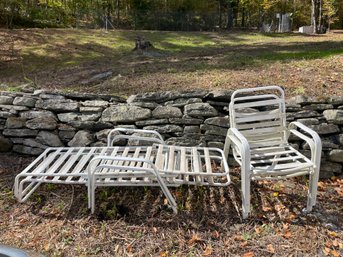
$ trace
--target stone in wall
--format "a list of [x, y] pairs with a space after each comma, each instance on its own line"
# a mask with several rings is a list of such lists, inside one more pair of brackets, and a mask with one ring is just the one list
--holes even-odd
[[320, 170], [320, 174], [319, 172], [320, 178], [321, 178], [325, 179], [333, 177], [333, 176], [342, 174], [342, 165], [338, 163], [335, 163], [327, 161], [322, 161], [321, 163]]
[[50, 99], [46, 100], [38, 100], [36, 103], [35, 107], [38, 108], [46, 110], [51, 110], [57, 112], [70, 112], [77, 111], [79, 106], [78, 102], [73, 101], [69, 99]]
[[169, 120], [167, 119], [150, 119], [152, 120], [148, 120], [138, 121], [135, 123], [136, 125], [141, 127], [144, 126], [155, 125], [168, 124], [169, 122]]
[[135, 106], [136, 106], [144, 108], [147, 108], [152, 110], [156, 108], [158, 106], [160, 106], [160, 104], [153, 102], [133, 102], [129, 104]]
[[316, 118], [301, 118], [303, 119], [298, 119], [297, 121], [305, 125], [306, 126], [314, 125], [318, 125], [319, 124], [319, 120]]
[[205, 97], [205, 99], [207, 99], [220, 102], [224, 102], [229, 103], [231, 100], [231, 96], [233, 92], [232, 90], [216, 90], [209, 92]]
[[35, 107], [36, 102], [37, 100], [33, 98], [29, 97], [16, 97], [13, 102], [13, 105], [16, 105], [30, 107]]
[[60, 139], [64, 142], [66, 142], [64, 143], [71, 141], [69, 140], [73, 140], [72, 139], [76, 133], [77, 132], [73, 131], [63, 130], [64, 131], [59, 131], [58, 134]]
[[194, 139], [190, 138], [182, 137], [172, 137], [168, 139], [167, 138], [166, 143], [169, 145], [189, 146], [204, 146], [206, 145], [205, 141], [201, 140]]
[[316, 131], [319, 135], [323, 135], [330, 134], [338, 133], [340, 131], [338, 126], [333, 124], [321, 123], [323, 124], [315, 125], [310, 125], [309, 127]]
[[11, 117], [7, 118], [5, 125], [6, 128], [9, 129], [21, 128], [25, 127], [25, 124], [26, 120], [20, 117]]
[[13, 147], [13, 151], [22, 154], [31, 155], [36, 156], [41, 154], [44, 150], [45, 149], [39, 148], [35, 148], [27, 146], [21, 145], [14, 145]]
[[26, 123], [26, 127], [31, 129], [48, 130], [52, 130], [56, 129], [57, 125], [57, 123], [55, 119], [51, 117], [39, 117], [27, 121]]
[[183, 107], [188, 104], [195, 103], [202, 103], [202, 99], [198, 98], [179, 98], [172, 101], [165, 102], [165, 105], [168, 106], [179, 107]]
[[286, 112], [298, 112], [302, 110], [302, 108], [300, 104], [286, 104]]
[[182, 117], [182, 113], [180, 109], [176, 107], [170, 106], [157, 106], [152, 112], [152, 117], [155, 118], [177, 118]]
[[36, 138], [37, 142], [41, 143], [41, 144], [50, 146], [55, 147], [59, 147], [63, 146], [63, 144], [57, 134], [47, 131], [40, 131], [37, 136]]
[[88, 101], [81, 102], [82, 107], [83, 106], [90, 107], [104, 107], [104, 108], [108, 106], [109, 104], [109, 102], [108, 101], [100, 100], [86, 100]]
[[316, 111], [306, 110], [302, 110], [304, 111], [297, 112], [294, 114], [294, 118], [298, 119], [305, 118], [309, 118], [322, 116]]
[[215, 135], [224, 136], [224, 138], [227, 134], [228, 129], [212, 125], [205, 124], [201, 124], [203, 125], [200, 125], [200, 129], [205, 132], [206, 135]]
[[154, 130], [158, 132], [163, 134], [166, 133], [181, 132], [183, 131], [182, 127], [175, 125], [157, 125], [153, 126], [147, 126], [142, 129], [150, 130]]
[[70, 112], [66, 113], [60, 113], [57, 115], [59, 120], [62, 122], [68, 123], [72, 123], [74, 121], [98, 121], [102, 114], [100, 113], [102, 112], [89, 112], [81, 113]]
[[343, 105], [343, 95], [339, 95], [341, 96], [334, 96], [329, 99], [329, 102], [333, 105]]
[[40, 111], [42, 110], [38, 111], [33, 110], [29, 111], [25, 111], [20, 113], [20, 117], [21, 117], [25, 119], [44, 118], [49, 117], [56, 119], [56, 117], [54, 113], [50, 111]]
[[12, 104], [14, 99], [12, 98], [14, 97], [0, 95], [0, 105], [10, 105]]
[[31, 147], [45, 149], [49, 147], [47, 146], [42, 144], [37, 141], [37, 140], [29, 138], [25, 138], [22, 143], [23, 145]]
[[73, 139], [68, 143], [68, 146], [73, 147], [83, 147], [88, 146], [92, 143], [94, 142], [94, 137], [90, 132], [86, 131], [78, 131], [75, 135]]
[[207, 143], [208, 147], [218, 148], [223, 150], [224, 148], [224, 143], [222, 142], [215, 142], [211, 141]]
[[335, 124], [339, 124], [339, 125], [343, 124], [343, 110], [325, 110], [323, 113], [324, 116], [328, 122], [331, 122]]
[[186, 134], [195, 134], [193, 133], [198, 134], [200, 133], [200, 127], [198, 126], [185, 126], [184, 129], [183, 133]]
[[149, 92], [141, 94], [130, 96], [127, 100], [128, 103], [139, 102], [155, 102], [160, 103], [169, 101], [174, 100], [178, 98], [202, 98], [207, 94], [207, 90], [194, 90], [192, 91], [187, 91], [183, 92], [177, 91], [154, 92]]
[[0, 118], [5, 118], [6, 119], [12, 116], [13, 114], [11, 112], [5, 111], [0, 111]]
[[3, 134], [3, 135], [11, 137], [33, 137], [37, 135], [38, 133], [38, 131], [29, 129], [22, 128], [24, 129], [4, 129]]
[[329, 155], [329, 159], [334, 162], [338, 162], [343, 163], [343, 150], [337, 149], [330, 151]]
[[131, 123], [135, 122], [139, 120], [148, 119], [151, 117], [151, 110], [135, 106], [125, 105], [116, 105], [118, 106], [113, 106], [108, 108], [103, 111], [102, 116], [102, 121], [107, 122], [112, 122], [116, 123], [121, 122], [123, 123], [128, 122], [126, 123]]
[[82, 113], [98, 112], [102, 112], [104, 108], [102, 107], [93, 107], [81, 106], [80, 108], [79, 106], [79, 111]]
[[199, 118], [194, 118], [187, 115], [185, 115], [181, 118], [170, 118], [169, 121], [171, 124], [184, 125], [199, 125], [203, 123], [203, 119]]
[[97, 131], [108, 128], [112, 128], [113, 126], [114, 125], [108, 122], [96, 121], [73, 121], [69, 123], [75, 128], [77, 129], [84, 130]]
[[334, 108], [332, 104], [312, 104], [304, 106], [305, 111], [306, 110], [317, 111], [321, 111], [329, 109], [333, 109]]
[[217, 110], [213, 107], [207, 103], [193, 103], [195, 104], [190, 104], [185, 106], [185, 111], [184, 109], [185, 115], [187, 115], [193, 117], [210, 117], [217, 116], [218, 114]]
[[230, 122], [228, 117], [227, 116], [225, 117], [217, 117], [209, 118], [204, 121], [205, 124], [218, 126], [220, 127], [229, 128], [230, 126]]

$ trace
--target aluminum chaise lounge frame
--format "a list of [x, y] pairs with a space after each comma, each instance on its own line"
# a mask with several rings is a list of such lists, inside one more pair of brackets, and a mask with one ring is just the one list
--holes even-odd
[[[317, 133], [299, 122], [292, 122], [286, 127], [286, 117], [284, 92], [279, 86], [269, 86], [254, 88], [237, 90], [232, 95], [229, 107], [230, 117], [230, 128], [228, 131], [224, 148], [225, 156], [228, 156], [230, 145], [232, 148], [234, 157], [241, 167], [241, 177], [242, 199], [243, 218], [247, 218], [250, 211], [250, 184], [251, 180], [270, 180], [283, 179], [296, 176], [305, 175], [309, 175], [310, 179], [308, 194], [307, 206], [306, 211], [311, 211], [316, 202], [317, 186], [319, 175], [321, 152], [321, 141]], [[291, 146], [288, 142], [289, 135], [292, 134], [302, 140], [307, 142], [311, 150], [311, 158], [309, 159]]]
[[[42, 183], [69, 184], [82, 184], [88, 187], [88, 205], [93, 214], [95, 207], [95, 189], [100, 186], [159, 186], [162, 190], [174, 212], [177, 213], [177, 205], [168, 188], [185, 184], [186, 185], [225, 186], [230, 184], [229, 170], [223, 150], [215, 148], [171, 146], [165, 144], [160, 134], [155, 131], [130, 129], [117, 128], [108, 133], [107, 147], [82, 147], [48, 148], [35, 160], [15, 178], [14, 192], [16, 197], [20, 202], [24, 202], [38, 187]], [[139, 140], [149, 141], [155, 144], [151, 146], [113, 146], [112, 144], [120, 139]], [[221, 166], [220, 170], [213, 169], [212, 165], [213, 161], [220, 162]], [[132, 135], [122, 134], [117, 132], [137, 133]], [[152, 135], [156, 137], [148, 137]]]

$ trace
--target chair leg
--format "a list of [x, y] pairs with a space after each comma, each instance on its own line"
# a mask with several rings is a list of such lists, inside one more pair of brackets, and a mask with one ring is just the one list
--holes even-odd
[[231, 143], [231, 138], [230, 140], [229, 136], [227, 136], [225, 141], [224, 150], [224, 156], [228, 161], [228, 157]]
[[312, 207], [316, 204], [317, 190], [318, 186], [319, 174], [319, 170], [318, 168], [314, 168], [314, 171], [311, 175], [310, 173], [309, 182], [309, 187], [308, 191], [307, 206], [306, 211], [309, 212], [313, 211], [312, 210]]
[[243, 219], [249, 218], [248, 217], [250, 212], [250, 189], [251, 180], [250, 182], [250, 177], [248, 171], [245, 166], [246, 165], [242, 165], [241, 169], [241, 176], [242, 194], [242, 213]]

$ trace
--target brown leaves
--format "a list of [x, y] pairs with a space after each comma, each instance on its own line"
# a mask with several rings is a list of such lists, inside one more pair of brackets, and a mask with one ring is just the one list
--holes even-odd
[[213, 250], [213, 249], [211, 245], [207, 245], [202, 255], [203, 256], [210, 256], [212, 254]]
[[271, 253], [275, 253], [275, 250], [272, 244], [268, 244], [267, 247], [267, 251]]
[[198, 234], [194, 233], [192, 237], [188, 242], [189, 247], [190, 246], [203, 241], [203, 240]]
[[253, 252], [249, 251], [251, 252], [244, 253], [243, 257], [254, 257], [255, 256]]

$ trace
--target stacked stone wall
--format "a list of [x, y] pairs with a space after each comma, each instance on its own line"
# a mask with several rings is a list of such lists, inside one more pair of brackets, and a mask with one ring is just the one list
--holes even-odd
[[[106, 145], [106, 136], [109, 130], [118, 127], [140, 128], [156, 130], [162, 134], [168, 144], [172, 144], [192, 146], [197, 145], [223, 148], [227, 130], [229, 126], [228, 107], [232, 91], [199, 91], [175, 92], [161, 92], [147, 93], [131, 96], [127, 99], [115, 96], [107, 95], [74, 94], [39, 91], [32, 93], [0, 92], [0, 151], [13, 151], [21, 154], [38, 155], [48, 147], [73, 146], [101, 146]], [[329, 98], [311, 98], [303, 96], [297, 96], [287, 100], [287, 122], [297, 120], [318, 132], [321, 137], [323, 145], [321, 177], [329, 177], [342, 174], [343, 154], [343, 95]], [[296, 138], [290, 137], [291, 143], [306, 155], [310, 155], [309, 146]]]

